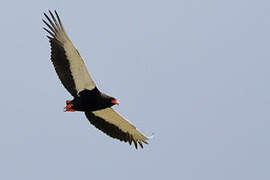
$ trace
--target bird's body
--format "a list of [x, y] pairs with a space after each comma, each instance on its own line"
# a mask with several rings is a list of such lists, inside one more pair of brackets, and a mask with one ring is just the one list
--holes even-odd
[[102, 93], [95, 87], [94, 89], [90, 90], [85, 89], [78, 94], [80, 95], [76, 97], [70, 102], [73, 106], [73, 109], [76, 111], [94, 111], [103, 109], [108, 108], [114, 105], [114, 103], [112, 103], [113, 98], [103, 93]]
[[51, 47], [51, 59], [58, 76], [63, 85], [74, 98], [73, 100], [67, 100], [65, 109], [70, 112], [79, 111], [83, 111], [88, 119], [90, 123], [108, 135], [121, 141], [129, 142], [131, 145], [132, 141], [137, 149], [137, 142], [142, 147], [143, 147], [142, 143], [147, 143], [148, 138], [145, 136], [138, 130], [133, 125], [114, 110], [113, 111], [112, 106], [119, 103], [115, 98], [107, 95], [99, 91], [91, 77], [79, 53], [72, 43], [64, 29], [61, 21], [56, 11], [55, 12], [56, 17], [49, 11], [51, 18], [44, 14], [48, 22], [44, 21], [48, 28], [43, 28], [48, 32], [50, 36], [47, 36], [49, 39]]

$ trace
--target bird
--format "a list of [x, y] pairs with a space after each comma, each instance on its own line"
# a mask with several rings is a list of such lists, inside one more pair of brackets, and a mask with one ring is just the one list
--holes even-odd
[[144, 144], [148, 144], [149, 137], [146, 136], [142, 133], [130, 122], [113, 109], [112, 106], [120, 104], [117, 99], [106, 94], [100, 91], [91, 77], [83, 60], [78, 51], [73, 44], [66, 32], [56, 10], [54, 10], [54, 15], [49, 9], [49, 13], [44, 13], [43, 23], [47, 26], [42, 28], [48, 33], [47, 37], [49, 41], [51, 49], [51, 60], [57, 74], [61, 82], [68, 92], [73, 96], [73, 100], [66, 100], [65, 112], [72, 112], [79, 111], [83, 112], [91, 124], [111, 137], [122, 141], [127, 142], [132, 146], [132, 142], [137, 150], [137, 142], [142, 149]]

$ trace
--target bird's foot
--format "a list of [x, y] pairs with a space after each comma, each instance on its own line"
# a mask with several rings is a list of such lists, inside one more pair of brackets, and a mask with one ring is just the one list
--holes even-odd
[[72, 108], [73, 106], [73, 105], [70, 100], [67, 100], [66, 103], [66, 107], [64, 108], [64, 112], [74, 112], [76, 111]]

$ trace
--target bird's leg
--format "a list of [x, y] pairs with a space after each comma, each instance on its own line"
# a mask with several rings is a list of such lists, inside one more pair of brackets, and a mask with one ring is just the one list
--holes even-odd
[[73, 101], [69, 100], [66, 100], [66, 105], [72, 104], [70, 103]]
[[74, 112], [76, 111], [72, 108], [73, 106], [74, 105], [70, 102], [73, 102], [70, 100], [66, 100], [66, 107], [64, 109], [65, 112]]

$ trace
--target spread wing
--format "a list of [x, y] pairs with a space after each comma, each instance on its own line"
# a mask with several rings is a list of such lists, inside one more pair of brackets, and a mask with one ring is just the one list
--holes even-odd
[[54, 66], [58, 76], [64, 86], [69, 92], [69, 93], [75, 97], [78, 96], [78, 93], [83, 90], [86, 89], [90, 90], [95, 88], [95, 84], [90, 75], [88, 71], [82, 58], [72, 43], [65, 31], [62, 24], [60, 19], [56, 11], [55, 12], [56, 17], [49, 11], [51, 18], [44, 13], [45, 17], [46, 17], [47, 21], [43, 20], [47, 27], [42, 29], [46, 30], [50, 36], [48, 36], [51, 47], [51, 60]]
[[120, 141], [129, 142], [130, 144], [133, 142], [137, 150], [137, 144], [138, 142], [142, 149], [143, 148], [143, 144], [142, 143], [148, 144], [147, 142], [148, 138], [141, 133], [138, 129], [127, 120], [124, 118], [112, 108], [108, 108], [100, 110], [91, 112], [89, 111], [84, 113], [90, 122], [92, 124], [97, 128], [113, 138], [119, 139]]

